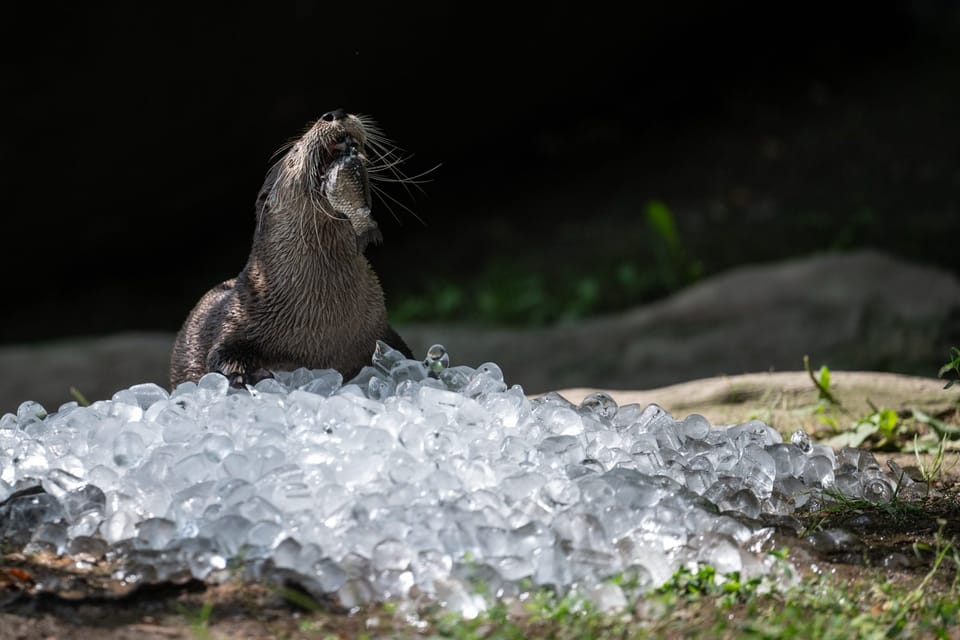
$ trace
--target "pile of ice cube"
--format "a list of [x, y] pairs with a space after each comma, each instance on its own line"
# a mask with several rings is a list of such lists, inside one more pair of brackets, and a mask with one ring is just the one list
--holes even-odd
[[[119, 577], [126, 580], [223, 579], [240, 573], [254, 579], [295, 582], [315, 594], [335, 594], [346, 607], [377, 600], [427, 598], [471, 616], [495, 597], [508, 597], [539, 585], [580, 592], [608, 610], [624, 605], [626, 598], [611, 576], [626, 575], [642, 588], [660, 586], [681, 566], [702, 563], [748, 576], [763, 575], [774, 565], [769, 552], [773, 530], [758, 517], [789, 515], [821, 500], [823, 487], [874, 500], [890, 499], [897, 485], [866, 452], [844, 451], [839, 464], [832, 449], [812, 443], [801, 431], [785, 444], [777, 431], [759, 421], [716, 427], [697, 414], [678, 420], [656, 405], [619, 406], [606, 394], [593, 394], [575, 406], [556, 393], [530, 400], [519, 386], [508, 387], [498, 365], [452, 366], [442, 346], [433, 346], [424, 362], [407, 360], [381, 343], [371, 365], [346, 384], [333, 370], [283, 372], [247, 390], [235, 390], [217, 373], [169, 392], [153, 384], [139, 384], [86, 407], [68, 403], [52, 414], [30, 401], [0, 419], [0, 537], [33, 550], [115, 559]], [[40, 484], [45, 492], [23, 491]]]

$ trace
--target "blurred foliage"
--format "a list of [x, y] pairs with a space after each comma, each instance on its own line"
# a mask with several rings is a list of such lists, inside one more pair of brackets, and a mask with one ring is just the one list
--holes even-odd
[[[877, 451], [914, 451], [918, 456], [922, 452], [935, 454], [934, 465], [941, 468], [945, 449], [956, 449], [960, 436], [960, 427], [915, 408], [901, 412], [875, 405], [870, 399], [866, 399], [868, 410], [862, 413], [853, 413], [841, 403], [831, 384], [831, 370], [823, 364], [817, 373], [813, 371], [809, 357], [805, 355], [803, 359], [804, 367], [818, 393], [817, 405], [809, 408], [819, 424], [827, 429], [818, 435], [825, 436], [822, 442], [838, 449], [844, 447], [865, 447]], [[957, 358], [954, 362], [960, 365], [960, 352], [954, 349]], [[843, 426], [849, 419], [849, 427]], [[945, 368], [954, 364], [949, 362]]]
[[943, 365], [938, 372], [939, 377], [948, 379], [945, 388], [948, 389], [956, 383], [960, 377], [960, 349], [953, 347], [951, 351], [952, 360]]
[[632, 260], [605, 261], [602, 256], [584, 272], [569, 265], [551, 265], [551, 273], [526, 270], [503, 258], [492, 262], [471, 278], [455, 281], [437, 276], [423, 291], [400, 294], [390, 309], [391, 321], [398, 324], [418, 322], [458, 322], [481, 325], [508, 325], [533, 326], [576, 321], [588, 316], [621, 310], [664, 296], [699, 279], [703, 272], [701, 264], [690, 258], [681, 240], [673, 213], [664, 203], [654, 200], [647, 203], [644, 210], [647, 248]]

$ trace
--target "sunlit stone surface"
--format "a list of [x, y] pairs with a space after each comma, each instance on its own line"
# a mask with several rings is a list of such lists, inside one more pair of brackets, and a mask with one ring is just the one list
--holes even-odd
[[87, 408], [68, 403], [51, 415], [31, 401], [0, 420], [0, 536], [28, 550], [115, 557], [125, 580], [223, 579], [237, 571], [254, 579], [295, 581], [315, 594], [335, 594], [346, 607], [372, 600], [426, 595], [465, 615], [476, 615], [489, 601], [476, 590], [482, 583], [486, 597], [511, 596], [536, 585], [580, 592], [608, 611], [625, 605], [624, 594], [609, 578], [623, 573], [642, 587], [660, 586], [681, 566], [701, 563], [753, 577], [771, 572], [772, 523], [822, 502], [823, 488], [874, 501], [889, 500], [898, 487], [867, 452], [846, 449], [838, 455], [798, 432], [786, 444], [775, 430], [758, 421], [720, 427], [695, 414], [678, 420], [657, 406], [618, 405], [606, 393], [587, 397], [578, 406], [553, 393], [530, 401], [518, 386], [508, 386], [498, 365], [452, 366], [442, 345], [431, 347], [424, 362], [410, 360], [381, 344], [371, 365], [345, 385], [337, 372], [297, 370], [263, 381], [248, 391], [231, 390], [220, 374], [180, 385], [172, 394], [153, 384], [135, 385]]

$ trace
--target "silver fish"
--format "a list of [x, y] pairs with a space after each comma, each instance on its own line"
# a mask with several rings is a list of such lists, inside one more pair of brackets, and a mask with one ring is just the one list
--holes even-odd
[[371, 204], [369, 180], [364, 161], [357, 149], [353, 148], [336, 159], [327, 170], [323, 187], [325, 196], [335, 211], [349, 220], [357, 237], [358, 251], [362, 252], [369, 242], [379, 243], [382, 241], [382, 235], [376, 222], [371, 215]]

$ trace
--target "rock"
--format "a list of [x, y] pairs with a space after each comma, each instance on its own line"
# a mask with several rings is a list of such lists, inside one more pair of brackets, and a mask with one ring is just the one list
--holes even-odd
[[40, 402], [49, 411], [53, 411], [62, 403], [72, 400], [69, 389], [74, 386], [91, 401], [109, 398], [118, 390], [140, 382], [154, 382], [166, 387], [167, 383], [170, 351], [173, 343], [173, 334], [161, 333], [124, 333], [95, 338], [76, 338], [32, 345], [11, 346], [0, 349], [0, 414], [14, 410], [23, 400], [31, 399]]
[[933, 377], [947, 358], [950, 346], [960, 345], [960, 282], [955, 276], [937, 269], [911, 264], [871, 250], [847, 254], [827, 254], [773, 264], [744, 266], [700, 282], [664, 300], [620, 314], [589, 320], [577, 325], [538, 330], [509, 329], [481, 330], [464, 327], [425, 326], [404, 328], [403, 335], [416, 353], [435, 341], [446, 345], [454, 364], [474, 364], [490, 359], [501, 365], [510, 383], [519, 383], [529, 392], [580, 386], [614, 389], [646, 389], [710, 376], [802, 368], [804, 354], [809, 354], [814, 365], [826, 364], [833, 369], [892, 371]]
[[[424, 353], [432, 343], [445, 344], [455, 364], [475, 365], [492, 360], [501, 365], [509, 383], [520, 383], [529, 393], [569, 387], [617, 389], [646, 389], [712, 376], [802, 368], [803, 354], [809, 354], [814, 365], [827, 364], [831, 369], [891, 371], [932, 377], [946, 360], [951, 346], [960, 346], [960, 280], [941, 270], [908, 263], [871, 250], [845, 254], [828, 254], [772, 264], [746, 266], [709, 278], [664, 300], [629, 311], [572, 325], [541, 329], [490, 329], [435, 325], [401, 327], [401, 333], [416, 353]], [[26, 398], [39, 401], [49, 410], [70, 399], [69, 388], [74, 385], [91, 400], [110, 397], [117, 389], [141, 382], [166, 383], [168, 358], [174, 335], [134, 333], [0, 349], [0, 412], [11, 411]]]
[[[806, 371], [787, 372], [769, 372], [699, 379], [649, 390], [606, 390], [619, 405], [656, 403], [680, 419], [694, 412], [703, 415], [713, 424], [736, 424], [759, 418], [785, 434], [801, 428], [811, 433], [825, 429], [818, 416], [812, 409], [817, 406], [818, 392]], [[907, 415], [916, 408], [929, 415], [950, 415], [944, 420], [955, 421], [960, 414], [960, 386], [945, 390], [941, 380], [892, 373], [853, 371], [831, 371], [831, 390], [850, 416], [840, 422], [843, 429], [858, 417], [873, 413], [869, 403]], [[578, 404], [587, 396], [603, 389], [587, 388], [574, 388], [557, 391], [571, 402]]]

